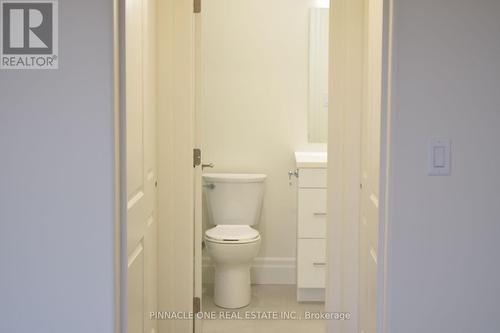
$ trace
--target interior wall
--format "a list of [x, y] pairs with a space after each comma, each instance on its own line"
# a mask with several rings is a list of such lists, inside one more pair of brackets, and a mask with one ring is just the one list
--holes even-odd
[[34, 332], [114, 332], [114, 178], [113, 31], [113, 0], [65, 0], [59, 7], [59, 39], [60, 61], [58, 70], [2, 70], [0, 74], [0, 150], [2, 158], [0, 165], [0, 331], [25, 333]]
[[314, 150], [325, 151], [326, 144], [309, 144], [307, 135], [309, 62], [309, 27], [310, 9], [317, 2], [312, 0], [293, 1], [283, 0], [208, 0], [203, 3], [202, 22], [202, 98], [204, 163], [215, 162], [216, 168], [205, 172], [267, 173], [266, 188], [262, 216], [258, 228], [262, 236], [261, 250], [258, 256], [265, 262], [273, 258], [279, 262], [288, 262], [294, 265], [296, 246], [296, 183], [293, 178], [293, 186], [289, 186], [287, 171], [295, 169], [294, 152]]
[[[500, 56], [500, 2], [493, 0], [453, 0], [431, 1], [395, 0], [394, 5], [394, 25], [392, 113], [389, 188], [387, 300], [388, 311], [386, 332], [495, 332], [500, 326], [498, 313], [500, 294], [500, 269], [498, 263], [498, 241], [500, 237], [500, 226], [498, 219], [500, 152], [500, 130]], [[428, 151], [428, 139], [435, 136], [449, 137], [452, 141], [451, 162], [451, 176], [431, 177], [427, 175]]]

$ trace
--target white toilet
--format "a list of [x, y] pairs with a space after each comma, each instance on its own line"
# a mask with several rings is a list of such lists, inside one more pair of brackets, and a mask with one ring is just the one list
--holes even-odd
[[214, 297], [215, 304], [224, 308], [239, 308], [249, 305], [251, 298], [250, 267], [253, 259], [258, 253], [261, 240], [259, 232], [251, 227], [259, 222], [265, 183], [266, 175], [260, 174], [204, 174], [203, 178], [209, 213], [209, 221], [214, 227], [206, 231], [204, 239], [209, 254], [215, 266]]

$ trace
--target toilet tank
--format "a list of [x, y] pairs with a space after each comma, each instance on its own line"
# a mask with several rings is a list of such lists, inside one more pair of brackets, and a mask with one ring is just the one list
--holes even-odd
[[266, 175], [260, 174], [218, 174], [212, 173], [203, 175], [204, 185], [204, 191], [206, 195], [209, 215], [209, 223], [216, 225], [256, 225], [259, 221], [263, 198]]

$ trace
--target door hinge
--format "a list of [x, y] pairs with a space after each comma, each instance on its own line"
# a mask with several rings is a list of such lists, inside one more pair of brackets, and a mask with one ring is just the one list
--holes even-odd
[[201, 154], [201, 149], [196, 148], [194, 149], [193, 150], [193, 167], [197, 167], [197, 166], [201, 165], [202, 157], [201, 158], [202, 152]]
[[193, 300], [193, 313], [196, 314], [201, 312], [201, 301], [200, 297], [194, 297]]
[[201, 13], [201, 0], [193, 0], [193, 12], [196, 13]]

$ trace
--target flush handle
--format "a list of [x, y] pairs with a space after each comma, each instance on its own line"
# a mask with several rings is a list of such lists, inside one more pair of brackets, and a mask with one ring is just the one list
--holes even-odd
[[205, 168], [214, 168], [215, 166], [215, 164], [214, 163], [211, 163], [207, 164], [202, 164], [202, 170]]

